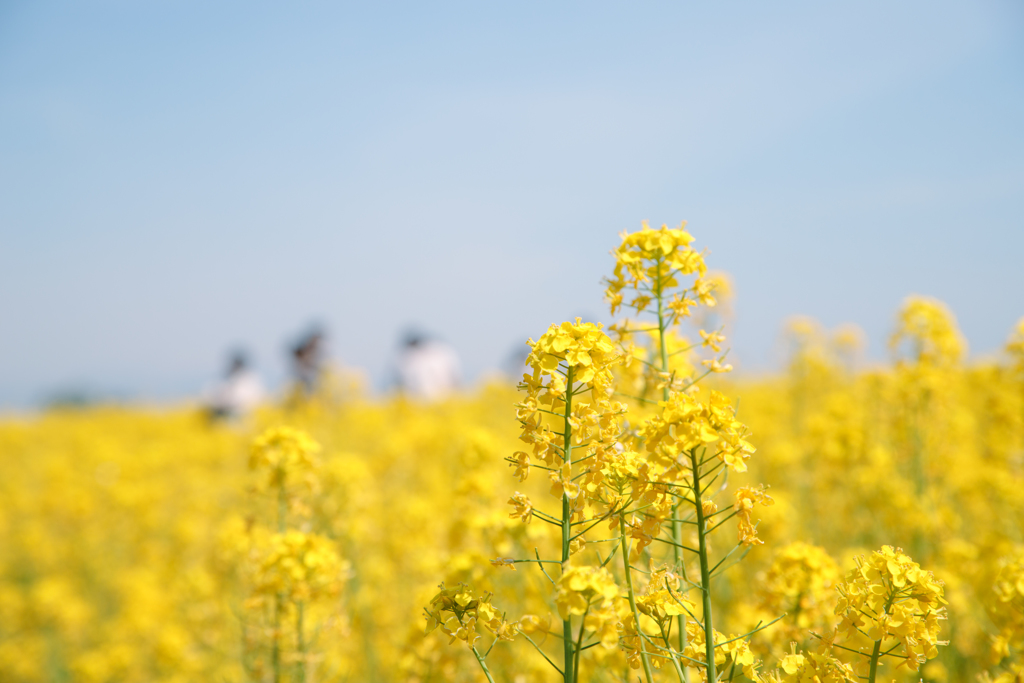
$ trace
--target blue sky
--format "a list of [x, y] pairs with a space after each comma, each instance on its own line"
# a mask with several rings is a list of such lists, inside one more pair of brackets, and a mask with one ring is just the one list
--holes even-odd
[[761, 371], [777, 364], [779, 327], [792, 314], [810, 314], [831, 326], [850, 320], [867, 330], [872, 357], [885, 357], [884, 340], [902, 298], [914, 292], [938, 297], [952, 306], [976, 356], [996, 351], [1024, 309], [1024, 11], [1012, 1], [823, 3], [510, 3], [13, 2], [0, 4], [0, 406], [27, 406], [54, 391], [79, 387], [137, 397], [173, 398], [193, 393], [220, 371], [226, 349], [246, 345], [269, 380], [284, 376], [284, 346], [314, 319], [328, 326], [333, 356], [384, 382], [401, 332], [411, 323], [448, 339], [461, 354], [470, 377], [501, 365], [522, 340], [567, 317], [604, 317], [600, 284], [621, 230], [686, 220], [713, 267], [732, 273], [737, 291], [733, 353], [741, 369]]

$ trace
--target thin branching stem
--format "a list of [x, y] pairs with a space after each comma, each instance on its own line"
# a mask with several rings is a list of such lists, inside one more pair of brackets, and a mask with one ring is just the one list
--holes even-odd
[[519, 631], [526, 639], [557, 672], [564, 677], [564, 673], [548, 656], [526, 633]]
[[[624, 533], [622, 537], [620, 546], [629, 602], [634, 619], [634, 625], [640, 639], [639, 648], [646, 683], [653, 683], [653, 676], [649, 659], [643, 644], [641, 625], [632, 582], [631, 569], [629, 559], [629, 547]], [[620, 514], [620, 524], [624, 530], [626, 525], [624, 514]]]
[[579, 674], [580, 657], [582, 641], [584, 637], [586, 620], [591, 604], [588, 600], [588, 603], [581, 620], [578, 638], [576, 642], [575, 651], [574, 672], [575, 680], [578, 680]]
[[535, 553], [537, 560], [538, 565], [541, 570], [552, 585], [555, 585], [556, 582], [551, 578], [544, 567], [544, 561], [540, 561], [539, 550], [535, 547]]
[[[571, 423], [573, 390], [573, 378], [574, 370], [573, 366], [568, 366], [565, 397], [563, 444], [564, 444], [563, 461], [569, 467], [572, 463], [572, 427]], [[574, 647], [572, 633], [572, 616], [567, 614], [563, 621], [563, 677], [564, 683], [575, 683], [574, 664]], [[563, 564], [568, 561], [570, 555], [572, 504], [567, 493], [563, 490], [562, 501], [562, 549], [561, 557]]]
[[[699, 557], [701, 576], [701, 587], [705, 640], [707, 676], [707, 681], [717, 681], [715, 654], [713, 618], [710, 586], [711, 578], [711, 572], [709, 566], [709, 556], [707, 547], [703, 507], [699, 499], [694, 505], [697, 518], [697, 530], [699, 545]], [[700, 478], [701, 474], [695, 449], [690, 449], [690, 457], [695, 489], [700, 490]]]

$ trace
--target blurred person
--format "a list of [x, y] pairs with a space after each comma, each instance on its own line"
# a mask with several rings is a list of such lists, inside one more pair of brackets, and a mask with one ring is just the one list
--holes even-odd
[[257, 373], [251, 368], [246, 354], [242, 351], [234, 351], [230, 356], [227, 372], [222, 380], [205, 391], [205, 403], [209, 416], [215, 420], [223, 419], [228, 420], [243, 417], [266, 399], [267, 395], [263, 384]]
[[438, 340], [430, 339], [418, 331], [413, 330], [406, 333], [397, 366], [397, 382], [400, 391], [413, 398], [430, 401], [441, 399], [455, 391], [461, 385], [461, 372], [459, 360], [454, 350], [448, 345]]
[[325, 360], [325, 334], [320, 327], [312, 327], [291, 350], [293, 375], [294, 375], [296, 392], [308, 397], [314, 395], [319, 389], [323, 379]]

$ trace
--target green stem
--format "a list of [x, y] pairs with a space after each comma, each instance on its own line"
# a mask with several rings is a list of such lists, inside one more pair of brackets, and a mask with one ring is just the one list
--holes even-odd
[[[563, 451], [564, 463], [572, 465], [572, 438], [571, 415], [574, 377], [574, 367], [569, 365], [566, 377], [565, 403], [564, 414]], [[572, 618], [570, 614], [563, 621], [563, 679], [565, 683], [574, 683], [574, 646], [572, 634]], [[562, 506], [562, 557], [563, 569], [570, 556], [572, 505], [567, 493], [563, 491]]]
[[707, 681], [713, 683], [718, 680], [715, 663], [715, 647], [710, 586], [711, 574], [706, 539], [705, 521], [701, 497], [700, 470], [696, 454], [696, 449], [690, 449], [690, 455], [693, 477], [693, 488], [695, 496], [695, 505], [699, 546], [699, 555], [701, 575], [701, 586], [706, 653]]
[[561, 675], [563, 674], [562, 670], [558, 668], [543, 650], [526, 634], [520, 631], [520, 633], [549, 664]]
[[658, 624], [662, 632], [662, 638], [665, 644], [680, 683], [686, 683], [688, 680], [688, 674], [680, 664], [678, 655], [671, 649], [670, 639], [665, 632], [664, 626]]
[[868, 678], [868, 683], [875, 683], [876, 679], [878, 662], [880, 657], [881, 641], [875, 641], [873, 651], [871, 657]]
[[304, 634], [304, 604], [301, 600], [296, 603], [297, 611], [297, 620], [296, 624], [297, 634], [297, 647], [298, 655], [296, 671], [296, 679], [298, 683], [305, 683], [306, 679], [306, 646]]
[[[920, 402], [913, 404], [910, 420], [912, 459], [911, 457], [912, 472], [918, 504], [924, 509], [928, 508], [926, 501], [927, 482], [926, 478], [925, 453], [921, 422], [926, 408], [927, 395]], [[923, 530], [918, 525], [914, 530], [911, 545], [911, 550], [914, 558], [923, 563], [926, 559], [924, 536]]]
[[638, 610], [635, 599], [635, 595], [631, 577], [631, 571], [629, 559], [629, 553], [626, 534], [626, 526], [624, 514], [620, 514], [620, 526], [622, 530], [621, 541], [621, 550], [629, 603], [633, 614], [639, 642], [639, 648], [646, 681], [652, 683], [653, 679], [650, 662], [644, 647]]
[[584, 637], [585, 630], [585, 622], [589, 612], [590, 604], [589, 602], [580, 622], [580, 629], [576, 643], [574, 659], [574, 675], [578, 680], [580, 664], [580, 658], [582, 650], [582, 641]]
[[476, 648], [475, 646], [472, 646], [472, 651], [475, 656], [489, 683], [495, 683], [491, 673], [486, 665], [485, 661], [483, 657]]
[[[662, 289], [661, 266], [660, 258], [657, 264], [657, 272], [655, 296], [657, 301], [658, 329], [659, 337], [661, 373], [668, 373], [668, 359], [665, 334], [667, 326], [664, 316], [664, 294]], [[663, 400], [668, 402], [670, 393], [668, 385], [663, 388]]]
[[273, 683], [279, 683], [281, 678], [280, 661], [280, 616], [282, 604], [282, 596], [278, 592], [275, 598], [272, 640], [272, 650], [271, 654], [273, 674]]
[[285, 533], [287, 526], [287, 501], [285, 489], [285, 486], [282, 479], [282, 482], [278, 488], [278, 531], [281, 535]]
[[[882, 639], [875, 641], [871, 658], [868, 679], [868, 683], [875, 683], [878, 663], [881, 655], [881, 651]], [[887, 614], [896, 599], [897, 593], [896, 589], [891, 589], [892, 591], [888, 597], [885, 605], [883, 608], [883, 614]]]
[[[660, 354], [660, 369], [662, 373], [669, 373], [669, 366], [666, 339], [667, 324], [664, 315], [664, 294], [662, 286], [661, 265], [660, 259], [657, 265], [657, 272], [655, 296], [657, 303], [658, 327]], [[685, 561], [682, 557], [681, 549], [683, 532], [678, 513], [679, 501], [675, 501], [673, 508], [671, 532], [674, 543], [673, 548], [673, 555], [675, 566], [682, 568]], [[686, 615], [677, 615], [677, 632], [678, 648], [680, 653], [684, 652], [687, 646]], [[663, 400], [668, 402], [670, 395], [670, 388], [666, 385], [663, 389]], [[684, 667], [684, 683], [689, 683], [689, 667]]]
[[[281, 614], [283, 599], [283, 595], [279, 591], [275, 598], [273, 632], [272, 653], [273, 683], [279, 683], [281, 676], [280, 647]], [[287, 502], [283, 475], [278, 490], [278, 530], [280, 534], [284, 534], [286, 530], [287, 518]]]
[[[682, 525], [678, 517], [679, 502], [677, 501], [673, 507], [673, 516], [674, 520], [672, 526], [674, 560], [676, 567], [682, 567], [685, 561], [682, 557]], [[686, 619], [685, 615], [677, 615], [677, 635], [679, 652], [684, 652], [686, 648], [687, 644]], [[688, 670], [684, 672], [685, 683], [689, 683], [689, 673]]]

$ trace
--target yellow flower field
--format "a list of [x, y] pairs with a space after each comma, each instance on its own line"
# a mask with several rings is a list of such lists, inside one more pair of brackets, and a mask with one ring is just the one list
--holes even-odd
[[615, 326], [561, 320], [536, 333], [523, 375], [435, 404], [366, 398], [353, 388], [266, 408], [241, 425], [212, 424], [196, 410], [102, 407], [7, 418], [0, 424], [0, 681], [118, 682], [190, 681], [646, 681], [1021, 681], [1024, 673], [1024, 323], [1009, 333], [1004, 356], [970, 365], [954, 317], [941, 303], [917, 296], [894, 314], [891, 365], [864, 370], [855, 363], [858, 339], [849, 329], [829, 333], [810, 320], [796, 320], [786, 331], [791, 356], [784, 374], [754, 381], [728, 373], [728, 279], [709, 273], [686, 228], [644, 228], [623, 237], [606, 290]]

